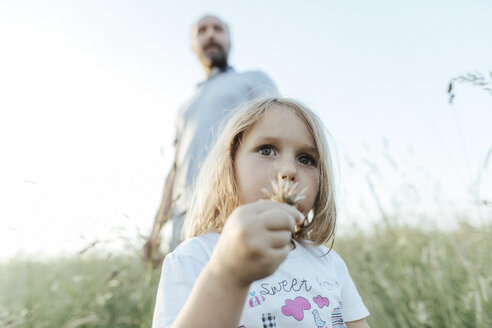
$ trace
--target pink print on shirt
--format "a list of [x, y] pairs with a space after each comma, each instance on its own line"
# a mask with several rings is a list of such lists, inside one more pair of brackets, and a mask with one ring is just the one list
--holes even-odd
[[329, 299], [320, 295], [317, 295], [319, 296], [313, 298], [313, 300], [317, 305], [321, 310], [324, 306], [328, 307], [329, 305]]
[[298, 296], [300, 297], [297, 297], [293, 300], [287, 299], [285, 302], [286, 305], [282, 306], [281, 310], [284, 315], [287, 316], [291, 316], [295, 318], [295, 319], [299, 321], [303, 320], [304, 316], [304, 315], [303, 311], [311, 308], [311, 306], [308, 300], [303, 297]]

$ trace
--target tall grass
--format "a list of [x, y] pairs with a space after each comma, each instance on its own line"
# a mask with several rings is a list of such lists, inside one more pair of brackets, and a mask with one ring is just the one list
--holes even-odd
[[367, 236], [360, 232], [349, 237], [337, 239], [335, 248], [345, 260], [364, 300], [371, 312], [368, 322], [374, 327], [492, 327], [492, 236], [490, 227], [475, 228], [463, 223], [459, 229], [451, 232], [433, 231], [424, 231], [406, 227], [393, 227], [385, 225]]
[[[464, 225], [452, 232], [426, 231], [400, 226], [391, 226], [387, 224], [376, 228], [369, 234], [357, 232], [336, 239], [335, 248], [345, 260], [363, 298], [371, 313], [368, 322], [373, 327], [492, 327], [492, 242], [491, 227], [485, 226], [479, 229]], [[0, 327], [67, 327], [150, 327], [160, 270], [147, 267], [135, 256], [108, 257], [92, 254], [42, 262], [34, 260], [16, 260], [0, 265]]]
[[104, 257], [91, 255], [40, 262], [33, 260], [17, 260], [0, 266], [0, 327], [65, 327], [69, 328], [82, 327], [150, 327], [157, 284], [159, 277], [159, 270], [153, 270], [140, 262], [136, 256]]

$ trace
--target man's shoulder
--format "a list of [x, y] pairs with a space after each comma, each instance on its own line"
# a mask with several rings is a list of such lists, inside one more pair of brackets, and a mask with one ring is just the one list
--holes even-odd
[[236, 72], [236, 74], [252, 79], [259, 79], [271, 81], [270, 77], [264, 72], [260, 70], [246, 70], [248, 71]]
[[242, 83], [248, 87], [249, 93], [251, 99], [264, 96], [276, 96], [278, 93], [276, 85], [273, 81], [267, 74], [262, 71], [258, 70], [251, 70], [247, 71], [236, 73]]

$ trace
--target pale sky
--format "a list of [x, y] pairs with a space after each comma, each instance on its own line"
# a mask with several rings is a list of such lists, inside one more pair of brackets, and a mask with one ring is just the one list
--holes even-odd
[[173, 155], [172, 142], [176, 112], [203, 78], [202, 70], [190, 49], [190, 27], [196, 19], [207, 13], [219, 15], [230, 24], [233, 42], [231, 64], [239, 71], [260, 69], [275, 81], [282, 95], [300, 99], [318, 113], [331, 133], [333, 150], [336, 154], [340, 189], [340, 231], [354, 223], [369, 227], [381, 217], [368, 184], [373, 185], [385, 211], [406, 222], [446, 225], [449, 220], [465, 219], [477, 223], [491, 213], [491, 207], [474, 205], [476, 199], [492, 201], [492, 159], [487, 155], [492, 146], [492, 96], [476, 87], [457, 85], [455, 103], [449, 106], [446, 90], [449, 79], [474, 70], [486, 74], [492, 71], [492, 2], [487, 0], [457, 1], [447, 0], [425, 1], [288, 1], [284, 0], [236, 2], [226, 1], [53, 1], [21, 1], [0, 1], [0, 145], [2, 152], [2, 169], [0, 173], [0, 258], [19, 252], [51, 254], [80, 249], [94, 240], [112, 243], [149, 231], [161, 195], [162, 185]]

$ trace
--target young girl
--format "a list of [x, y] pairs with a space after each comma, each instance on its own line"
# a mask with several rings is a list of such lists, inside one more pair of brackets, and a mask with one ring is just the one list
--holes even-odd
[[[335, 252], [321, 245], [333, 239], [336, 215], [332, 170], [329, 153], [323, 127], [316, 115], [302, 104], [290, 99], [268, 98], [251, 103], [232, 117], [203, 165], [198, 182], [195, 199], [186, 219], [184, 232], [187, 240], [165, 258], [155, 308], [153, 327], [248, 327], [369, 327], [364, 319], [370, 314], [362, 301], [343, 261]], [[304, 190], [302, 199], [294, 206], [269, 200], [266, 195], [273, 190], [271, 182], [279, 175], [280, 179], [297, 184], [298, 190]], [[311, 210], [312, 220], [305, 220]]]

